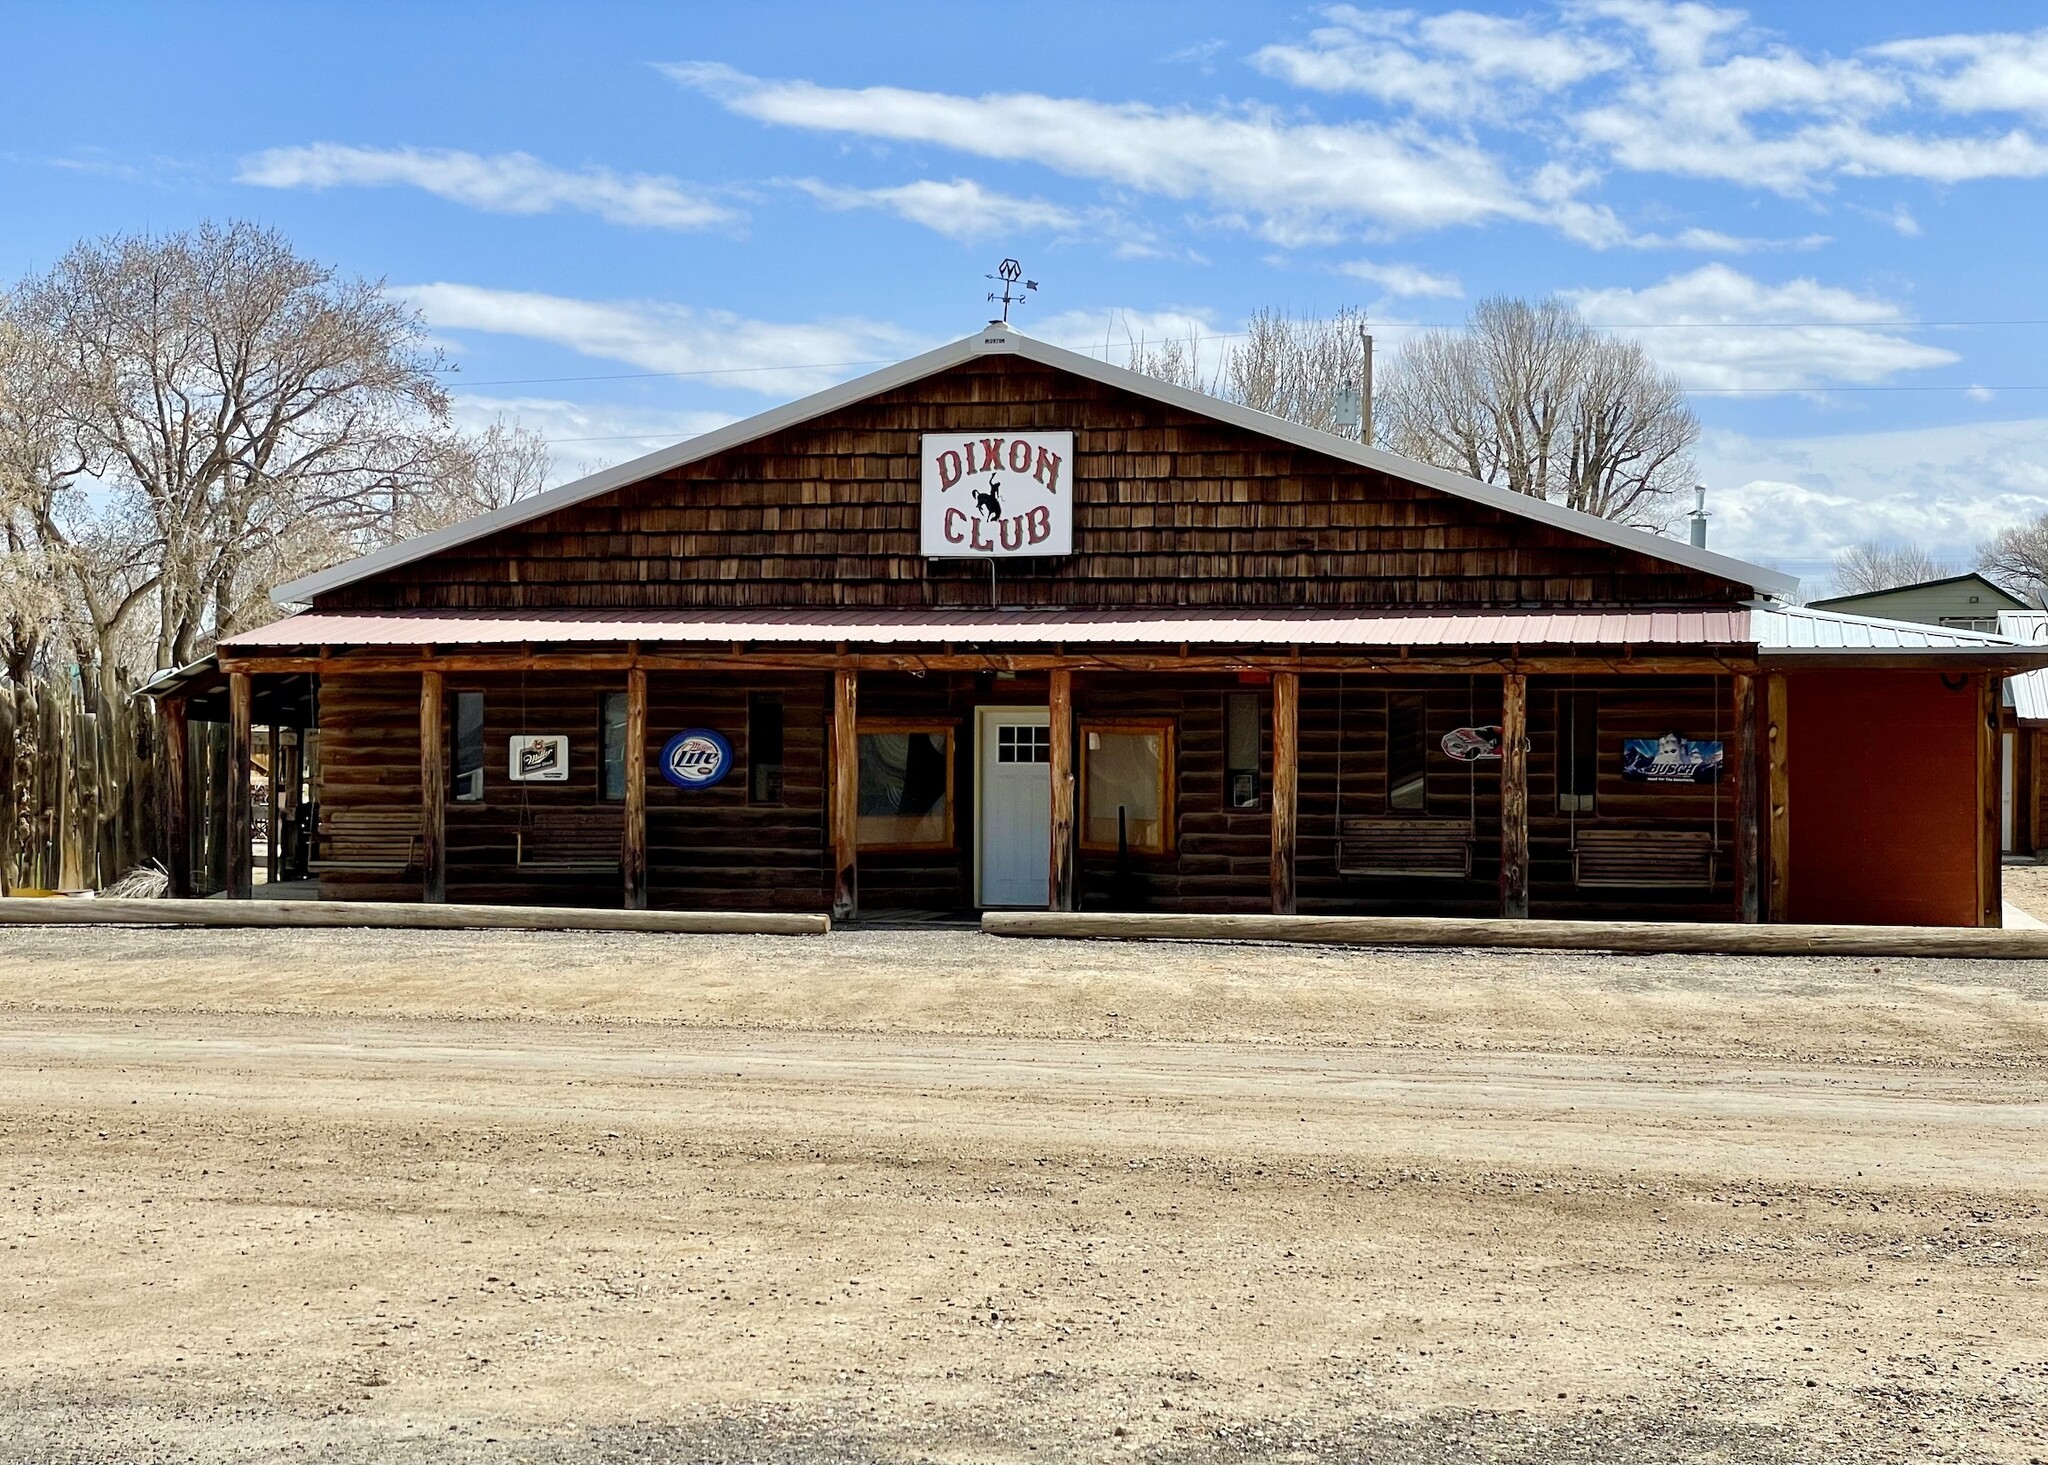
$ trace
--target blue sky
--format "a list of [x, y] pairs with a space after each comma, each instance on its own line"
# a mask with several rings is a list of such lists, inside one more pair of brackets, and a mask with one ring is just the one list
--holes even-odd
[[1695, 392], [1717, 547], [1818, 576], [1831, 550], [1870, 536], [1920, 541], [1960, 564], [1993, 529], [2048, 510], [2048, 296], [2039, 265], [2048, 172], [2048, 34], [2039, 5], [1786, 4], [1752, 11], [1645, 0], [1444, 8], [1044, 3], [1025, 5], [0, 6], [14, 63], [0, 139], [0, 276], [46, 268], [77, 237], [244, 216], [277, 225], [310, 254], [408, 293], [448, 349], [464, 418], [517, 417], [555, 441], [561, 476], [629, 456], [977, 328], [987, 269], [1013, 253], [1044, 286], [1018, 319], [1042, 336], [1123, 359], [1134, 336], [1229, 336], [1253, 309], [1368, 308], [1384, 352], [1418, 323], [1457, 321], [1483, 295], [1566, 293], [1602, 325], [1633, 332]]

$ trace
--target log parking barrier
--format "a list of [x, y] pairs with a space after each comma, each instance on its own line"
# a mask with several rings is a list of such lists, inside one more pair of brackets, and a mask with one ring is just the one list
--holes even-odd
[[981, 930], [998, 936], [1083, 939], [1206, 941], [1383, 947], [1508, 948], [1626, 953], [2026, 959], [2048, 959], [2048, 930], [1988, 928], [1544, 920], [1487, 918], [1066, 913], [1033, 911], [984, 913]]
[[340, 928], [629, 932], [667, 934], [823, 935], [832, 928], [826, 914], [663, 911], [403, 902], [167, 899], [0, 899], [0, 925], [102, 925], [243, 928]]

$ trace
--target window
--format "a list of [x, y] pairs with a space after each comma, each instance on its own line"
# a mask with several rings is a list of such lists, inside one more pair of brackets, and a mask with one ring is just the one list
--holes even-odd
[[747, 753], [749, 761], [749, 803], [779, 805], [783, 798], [784, 743], [784, 704], [781, 694], [754, 693], [749, 697], [747, 740]]
[[1426, 777], [1428, 761], [1428, 737], [1425, 696], [1420, 693], [1398, 692], [1389, 694], [1387, 724], [1388, 807], [1390, 811], [1421, 812], [1426, 808]]
[[945, 725], [881, 724], [862, 727], [858, 735], [857, 841], [861, 847], [946, 848], [952, 844], [952, 729]]
[[601, 797], [608, 801], [621, 801], [625, 798], [627, 733], [627, 695], [622, 692], [608, 692], [601, 695], [600, 711]]
[[1939, 616], [1938, 621], [1942, 627], [1975, 631], [1995, 632], [1997, 628], [1997, 619], [1995, 615], [1973, 615]]
[[998, 725], [997, 762], [1002, 763], [1025, 764], [1050, 764], [1051, 728], [1045, 725]]
[[1260, 803], [1259, 770], [1261, 741], [1259, 696], [1254, 693], [1228, 694], [1225, 699], [1225, 807], [1236, 809], [1256, 809]]
[[1596, 694], [1588, 692], [1570, 692], [1558, 694], [1557, 770], [1558, 812], [1590, 812], [1594, 809], [1598, 751]]
[[1081, 816], [1083, 847], [1144, 853], [1165, 853], [1173, 846], [1172, 780], [1173, 776], [1172, 723], [1118, 722], [1082, 723]]
[[453, 796], [456, 802], [480, 802], [484, 796], [484, 695], [479, 692], [456, 692], [455, 697], [453, 764]]

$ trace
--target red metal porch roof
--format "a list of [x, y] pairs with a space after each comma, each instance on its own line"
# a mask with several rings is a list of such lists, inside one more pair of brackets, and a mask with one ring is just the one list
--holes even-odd
[[538, 643], [807, 643], [1027, 645], [1042, 644], [1412, 646], [1725, 646], [1753, 644], [1750, 611], [1738, 607], [1706, 610], [1400, 612], [1283, 608], [1235, 609], [803, 609], [623, 611], [619, 610], [306, 612], [226, 638], [221, 645], [232, 650], [294, 646], [444, 646]]

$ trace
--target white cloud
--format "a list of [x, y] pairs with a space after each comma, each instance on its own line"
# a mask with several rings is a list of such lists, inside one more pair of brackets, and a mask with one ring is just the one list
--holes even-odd
[[700, 230], [736, 222], [739, 214], [665, 175], [621, 174], [605, 167], [566, 171], [521, 152], [486, 155], [454, 150], [403, 148], [374, 149], [318, 142], [309, 146], [274, 148], [245, 158], [237, 175], [240, 182], [272, 188], [301, 188], [410, 186], [485, 212], [528, 215], [567, 210], [591, 213], [612, 223], [676, 230]]
[[548, 480], [551, 486], [710, 431], [736, 420], [734, 413], [664, 410], [525, 395], [508, 397], [456, 391], [451, 406], [458, 427], [477, 432], [503, 420], [539, 434], [549, 443], [554, 465]]
[[1620, 287], [1566, 292], [1590, 322], [1632, 330], [1660, 363], [1677, 374], [1688, 389], [1813, 391], [1831, 384], [1875, 384], [1900, 372], [1951, 364], [1956, 354], [1920, 343], [1871, 323], [1897, 321], [1904, 313], [1897, 303], [1801, 278], [1770, 286], [1725, 264], [1714, 263], [1639, 290]]
[[879, 208], [951, 238], [970, 242], [1022, 231], [1071, 231], [1082, 222], [1073, 211], [1045, 200], [1015, 197], [990, 190], [970, 179], [955, 179], [949, 182], [928, 179], [897, 186], [862, 189], [832, 185], [816, 180], [795, 180], [795, 185], [831, 209]]
[[607, 302], [448, 283], [399, 286], [394, 292], [414, 304], [436, 330], [508, 334], [549, 342], [591, 357], [624, 363], [652, 373], [704, 374], [706, 385], [781, 397], [807, 393], [860, 373], [867, 365], [900, 359], [924, 345], [894, 326], [853, 318], [803, 323], [764, 322], [727, 312], [648, 302]]
[[1464, 292], [1456, 276], [1430, 272], [1417, 266], [1401, 263], [1380, 263], [1364, 260], [1355, 260], [1339, 264], [1336, 268], [1341, 273], [1377, 286], [1392, 296], [1403, 298], [1461, 298]]
[[1556, 207], [1525, 197], [1486, 150], [1467, 140], [1403, 128], [1289, 122], [1269, 109], [1250, 107], [1204, 112], [1020, 93], [967, 96], [890, 87], [831, 88], [804, 81], [763, 80], [713, 62], [663, 65], [664, 73], [742, 115], [785, 126], [942, 146], [986, 158], [1034, 162], [1066, 174], [1178, 199], [1200, 200], [1230, 215], [1250, 215], [1265, 234], [1284, 243], [1329, 237], [1335, 227], [1363, 222], [1404, 230], [1556, 216]]
[[[1791, 47], [1749, 35], [1742, 12], [1655, 0], [1602, 0], [1588, 12], [1620, 22], [1645, 50], [1614, 94], [1584, 106], [1574, 118], [1579, 135], [1626, 169], [1726, 180], [1789, 194], [1813, 191], [1842, 176], [1899, 176], [1944, 183], [2048, 174], [2048, 145], [2022, 129], [1944, 131], [1945, 119], [1985, 111], [2042, 113], [2048, 106], [2040, 62], [2048, 59], [2048, 31], [2032, 37], [1958, 36], [1875, 47], [1851, 57], [1810, 57]], [[1933, 116], [1914, 111], [1916, 103], [1932, 103]]]
[[[2002, 528], [2048, 514], [2048, 418], [1796, 439], [1762, 439], [1726, 432], [1708, 432], [1695, 456], [1703, 479], [1711, 485], [1712, 546], [1735, 555], [1813, 569], [1824, 566], [1835, 552], [1869, 539], [1918, 543], [1949, 563], [1966, 566], [1974, 561], [1976, 547]], [[1810, 582], [1808, 594], [1824, 593]]]
[[1294, 85], [1321, 91], [1361, 93], [1424, 113], [1468, 120], [1476, 116], [1502, 118], [1542, 96], [1558, 92], [1623, 62], [1623, 52], [1580, 31], [1543, 31], [1530, 22], [1460, 10], [1428, 17], [1405, 11], [1370, 11], [1340, 4], [1323, 12], [1330, 24], [1311, 32], [1304, 44], [1266, 45], [1251, 58], [1255, 66]]

